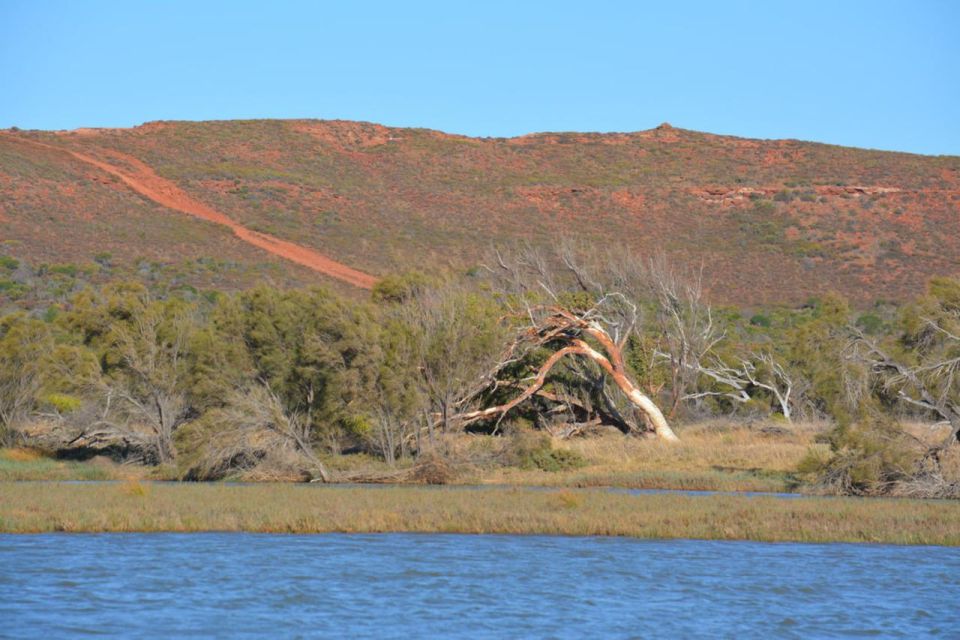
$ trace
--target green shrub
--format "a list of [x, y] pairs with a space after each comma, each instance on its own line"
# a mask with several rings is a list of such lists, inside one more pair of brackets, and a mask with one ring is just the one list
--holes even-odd
[[765, 328], [769, 328], [771, 325], [771, 319], [767, 316], [759, 313], [752, 316], [749, 321], [751, 325]]
[[79, 409], [82, 405], [82, 401], [77, 397], [61, 393], [50, 393], [40, 398], [44, 403], [50, 406], [60, 413], [70, 413]]
[[788, 221], [784, 216], [779, 214], [774, 203], [767, 200], [757, 200], [751, 209], [736, 210], [730, 217], [736, 223], [740, 231], [753, 242], [770, 245], [780, 245], [784, 242], [786, 230], [789, 225]]
[[427, 276], [414, 270], [400, 275], [391, 274], [384, 277], [375, 284], [371, 294], [372, 301], [379, 303], [401, 303], [414, 297], [426, 288], [429, 283]]
[[862, 330], [863, 332], [871, 335], [875, 335], [880, 333], [883, 327], [883, 320], [877, 315], [873, 313], [865, 313], [860, 315], [856, 321], [856, 326]]
[[512, 436], [510, 451], [510, 459], [513, 465], [525, 469], [537, 469], [549, 472], [556, 472], [583, 467], [588, 463], [581, 455], [573, 451], [553, 448], [552, 441], [547, 434], [536, 432], [527, 428], [520, 427], [515, 430]]
[[71, 264], [58, 264], [49, 266], [49, 273], [64, 275], [71, 277], [76, 277], [79, 272], [79, 268], [75, 265]]
[[94, 261], [103, 267], [110, 267], [112, 264], [113, 255], [109, 252], [100, 252], [94, 255]]
[[579, 453], [570, 450], [558, 449], [550, 449], [536, 452], [531, 456], [530, 460], [535, 468], [548, 472], [558, 472], [566, 470], [574, 469], [586, 466], [587, 462]]
[[905, 433], [900, 426], [888, 419], [879, 418], [836, 428], [829, 436], [831, 452], [825, 455], [815, 451], [809, 452], [798, 466], [798, 471], [811, 477], [814, 484], [831, 493], [847, 495], [875, 495], [889, 493], [901, 482], [908, 481], [916, 471], [921, 454], [916, 442]]
[[5, 295], [9, 298], [15, 300], [22, 297], [26, 294], [27, 289], [24, 285], [5, 279], [0, 279], [0, 295]]

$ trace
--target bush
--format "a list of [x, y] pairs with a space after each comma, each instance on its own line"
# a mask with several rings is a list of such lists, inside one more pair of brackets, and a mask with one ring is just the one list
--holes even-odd
[[402, 303], [416, 296], [425, 289], [428, 284], [428, 278], [423, 274], [414, 271], [399, 275], [387, 275], [376, 283], [371, 293], [371, 299], [378, 303]]
[[455, 475], [453, 469], [445, 459], [436, 453], [431, 452], [421, 455], [418, 459], [413, 472], [413, 479], [418, 482], [433, 485], [440, 485], [447, 484], [453, 480]]
[[553, 448], [552, 441], [548, 435], [524, 428], [517, 428], [512, 436], [509, 459], [512, 464], [523, 469], [537, 469], [549, 472], [556, 472], [583, 467], [588, 463], [579, 453], [573, 451]]
[[765, 328], [769, 328], [771, 325], [771, 319], [767, 316], [759, 313], [752, 316], [749, 321], [751, 325]]
[[880, 333], [883, 327], [883, 320], [877, 315], [873, 313], [865, 313], [860, 315], [856, 321], [856, 326], [861, 329], [865, 334], [876, 335]]
[[75, 265], [71, 264], [56, 264], [49, 267], [49, 273], [63, 275], [70, 277], [76, 277], [79, 272], [79, 268]]
[[839, 427], [830, 434], [831, 451], [828, 455], [811, 450], [798, 466], [798, 472], [811, 478], [815, 486], [828, 493], [843, 495], [877, 495], [893, 493], [899, 484], [910, 481], [915, 474], [922, 453], [916, 443], [896, 424], [884, 418], [856, 423], [845, 427]]
[[6, 279], [0, 279], [0, 294], [8, 296], [11, 299], [15, 300], [21, 297], [27, 292], [27, 288], [23, 285]]
[[64, 414], [71, 413], [79, 409], [82, 405], [82, 400], [74, 396], [61, 393], [51, 393], [44, 396], [41, 400], [46, 404], [50, 406], [59, 413]]
[[108, 268], [113, 265], [112, 264], [113, 255], [109, 252], [100, 252], [94, 255], [94, 261], [103, 267]]

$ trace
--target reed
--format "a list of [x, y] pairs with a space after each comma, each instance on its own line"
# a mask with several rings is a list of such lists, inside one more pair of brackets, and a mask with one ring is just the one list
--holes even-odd
[[780, 498], [765, 496], [656, 494], [634, 495], [594, 489], [560, 489], [385, 486], [375, 488], [277, 484], [242, 485], [159, 483], [132, 484], [128, 483], [75, 484], [51, 483], [0, 483], [0, 532], [164, 532], [234, 531], [306, 533], [335, 532], [454, 532], [459, 533], [588, 535], [729, 540], [819, 542], [861, 542], [960, 546], [960, 503], [928, 500], [832, 498]]

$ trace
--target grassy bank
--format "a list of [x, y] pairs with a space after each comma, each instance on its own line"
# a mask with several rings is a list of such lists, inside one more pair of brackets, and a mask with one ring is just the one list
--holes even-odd
[[[504, 464], [503, 451], [511, 446], [509, 439], [478, 435], [453, 435], [445, 437], [443, 444], [450, 459], [448, 484], [498, 484], [564, 487], [616, 487], [642, 489], [677, 489], [719, 491], [792, 491], [797, 484], [794, 472], [799, 462], [811, 447], [825, 447], [814, 442], [814, 438], [824, 425], [802, 424], [786, 429], [755, 427], [741, 423], [716, 421], [677, 427], [683, 441], [677, 446], [654, 439], [629, 438], [617, 433], [566, 440], [554, 439], [551, 444], [553, 449], [571, 454], [580, 464], [552, 471]], [[178, 478], [176, 466], [150, 467], [116, 464], [102, 457], [85, 462], [53, 460], [28, 449], [0, 449], [0, 481], [21, 480], [115, 480], [138, 479], [171, 480]], [[372, 479], [382, 483], [411, 478], [412, 460], [401, 461], [396, 468], [366, 455], [326, 456], [324, 461], [338, 479], [348, 481]], [[230, 479], [245, 480], [258, 479], [241, 475]]]
[[632, 536], [640, 538], [685, 538], [735, 540], [819, 542], [869, 542], [907, 544], [960, 545], [960, 504], [940, 501], [822, 498], [791, 499], [724, 495], [700, 496], [661, 494], [635, 496], [590, 489], [483, 488], [477, 489], [398, 486], [371, 488], [278, 484], [247, 485], [152, 483], [129, 481], [110, 485], [0, 483], [0, 532], [244, 531], [305, 533], [324, 532], [442, 532]]
[[608, 487], [729, 491], [788, 492], [797, 488], [795, 471], [799, 463], [811, 448], [826, 449], [826, 445], [816, 443], [815, 438], [826, 426], [822, 424], [796, 424], [787, 429], [754, 427], [745, 424], [726, 421], [710, 421], [677, 427], [682, 442], [673, 446], [654, 439], [626, 438], [616, 434], [587, 438], [553, 441], [554, 448], [569, 450], [587, 462], [584, 467], [551, 473], [505, 467], [478, 470], [471, 479], [477, 483], [511, 484], [568, 487]]
[[43, 456], [32, 449], [16, 449], [0, 449], [0, 482], [6, 481], [71, 480], [91, 481], [125, 479], [135, 477], [145, 477], [150, 474], [147, 468], [119, 465], [104, 459], [83, 462], [77, 461], [58, 460]]
[[[826, 447], [813, 441], [823, 424], [795, 424], [789, 430], [754, 427], [740, 423], [716, 421], [677, 427], [683, 441], [676, 446], [656, 440], [624, 437], [618, 433], [566, 440], [554, 439], [551, 444], [554, 449], [571, 453], [582, 464], [553, 471], [504, 465], [502, 451], [511, 445], [506, 438], [472, 435], [448, 436], [443, 443], [451, 460], [448, 484], [498, 484], [564, 487], [603, 487], [735, 491], [783, 492], [796, 488], [794, 472], [799, 462], [812, 447]], [[27, 449], [0, 450], [0, 481], [33, 480], [177, 479], [177, 468], [115, 464], [103, 457], [86, 462], [52, 460]], [[411, 477], [412, 460], [401, 461], [398, 467], [390, 467], [368, 455], [326, 456], [325, 462], [337, 478], [349, 481], [365, 478], [389, 482]], [[231, 479], [248, 480], [252, 478], [241, 475]]]

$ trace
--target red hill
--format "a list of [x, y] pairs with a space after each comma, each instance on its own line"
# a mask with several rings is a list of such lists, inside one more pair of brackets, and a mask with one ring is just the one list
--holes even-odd
[[219, 275], [186, 274], [228, 286], [244, 286], [265, 278], [278, 283], [301, 284], [330, 278], [367, 288], [377, 276], [399, 269], [445, 265], [468, 268], [489, 245], [520, 238], [545, 243], [565, 233], [606, 246], [624, 244], [639, 252], [664, 251], [680, 263], [701, 264], [715, 300], [742, 303], [793, 303], [836, 289], [859, 302], [912, 297], [932, 274], [960, 275], [960, 159], [856, 149], [789, 140], [752, 140], [693, 132], [665, 125], [633, 134], [542, 133], [507, 139], [472, 138], [419, 129], [400, 129], [359, 122], [297, 121], [157, 122], [130, 129], [102, 129], [61, 132], [0, 132], [0, 251], [34, 263], [85, 263], [106, 250], [119, 260], [143, 259], [170, 264], [194, 264], [203, 257], [231, 267]]

